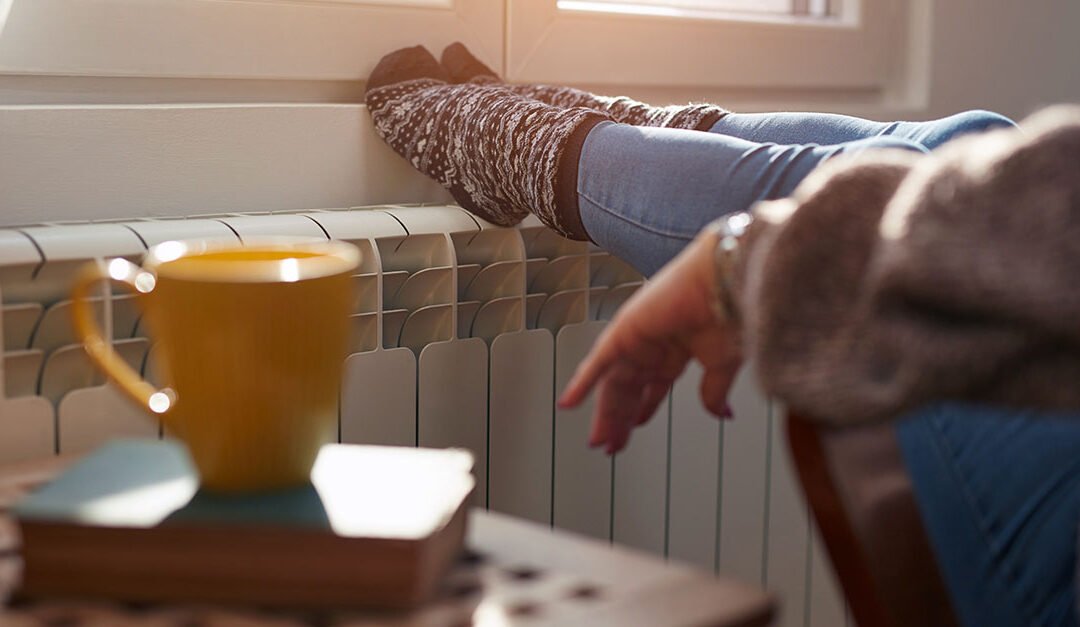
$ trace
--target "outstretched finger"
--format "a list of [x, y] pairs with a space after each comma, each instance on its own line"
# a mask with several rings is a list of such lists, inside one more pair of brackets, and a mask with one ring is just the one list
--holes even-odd
[[656, 411], [661, 402], [665, 399], [670, 388], [670, 384], [666, 382], [655, 382], [647, 385], [644, 389], [639, 413], [634, 423], [636, 427], [648, 421]]
[[727, 402], [727, 398], [737, 371], [737, 367], [712, 367], [707, 369], [701, 381], [700, 388], [700, 394], [703, 404], [708, 411], [717, 417], [726, 419], [732, 417], [730, 408]]
[[609, 326], [601, 336], [587, 356], [579, 365], [570, 381], [558, 399], [558, 407], [564, 409], [576, 407], [586, 398], [599, 381], [611, 368], [618, 360], [618, 353], [614, 337], [613, 328]]
[[646, 380], [642, 378], [642, 373], [626, 363], [621, 363], [611, 369], [599, 384], [599, 393], [593, 420], [593, 426], [590, 436], [589, 444], [594, 447], [605, 445], [610, 453], [613, 442], [625, 442], [634, 426], [636, 417], [640, 414], [643, 398], [643, 391], [647, 386]]

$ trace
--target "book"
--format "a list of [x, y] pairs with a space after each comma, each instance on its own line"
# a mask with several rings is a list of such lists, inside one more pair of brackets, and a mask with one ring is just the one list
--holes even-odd
[[24, 567], [20, 594], [28, 598], [63, 596], [145, 602], [203, 602], [250, 603], [262, 606], [408, 608], [427, 600], [464, 545], [468, 498], [474, 487], [472, 455], [468, 451], [329, 444], [319, 453], [308, 485], [283, 491], [243, 494], [206, 493], [199, 490], [197, 474], [182, 444], [168, 440], [118, 440], [103, 446], [17, 504], [12, 510], [21, 532]]

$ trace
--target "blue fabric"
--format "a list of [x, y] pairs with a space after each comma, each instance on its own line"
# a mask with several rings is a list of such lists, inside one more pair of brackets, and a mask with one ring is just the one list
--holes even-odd
[[897, 425], [899, 438], [925, 525], [958, 616], [964, 627], [1077, 627], [1076, 541], [1080, 517], [1080, 415], [1047, 415], [985, 406], [942, 404], [919, 410]]
[[706, 223], [722, 215], [745, 210], [758, 201], [787, 197], [819, 163], [837, 155], [886, 148], [926, 152], [961, 134], [1014, 125], [1008, 119], [986, 112], [970, 112], [930, 122], [877, 123], [844, 116], [824, 114], [731, 114], [721, 119], [709, 132], [640, 127], [610, 123], [597, 124], [584, 141], [578, 172], [578, 198], [582, 221], [592, 240], [648, 275], [653, 274], [688, 243]]
[[782, 144], [839, 144], [874, 137], [891, 137], [914, 142], [931, 151], [961, 135], [994, 129], [1016, 126], [1010, 119], [990, 111], [972, 110], [928, 122], [877, 122], [849, 116], [823, 113], [774, 113], [730, 114], [720, 119], [709, 131], [752, 141], [767, 141]]

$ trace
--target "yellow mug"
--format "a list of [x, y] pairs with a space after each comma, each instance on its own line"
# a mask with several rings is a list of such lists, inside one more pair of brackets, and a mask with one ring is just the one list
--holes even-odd
[[[238, 247], [234, 244], [165, 242], [150, 249], [142, 268], [122, 259], [86, 265], [77, 278], [72, 293], [75, 330], [95, 365], [116, 382], [121, 390], [153, 416], [160, 416], [168, 429], [186, 443], [205, 489], [221, 491], [267, 490], [305, 483], [320, 447], [336, 437], [339, 393], [343, 363], [347, 353], [352, 284], [350, 279], [361, 257], [357, 248], [344, 242], [273, 242]], [[153, 352], [158, 371], [169, 386], [159, 390], [140, 378], [103, 338], [88, 298], [96, 283], [111, 280], [132, 288], [156, 346]]]

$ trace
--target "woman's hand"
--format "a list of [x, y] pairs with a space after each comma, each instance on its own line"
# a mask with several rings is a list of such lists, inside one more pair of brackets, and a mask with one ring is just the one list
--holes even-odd
[[718, 319], [713, 304], [716, 290], [714, 252], [718, 235], [704, 231], [658, 273], [621, 308], [578, 369], [559, 400], [560, 407], [567, 408], [578, 406], [594, 387], [599, 387], [599, 397], [589, 440], [590, 447], [605, 446], [606, 452], [612, 454], [624, 448], [634, 427], [648, 421], [691, 357], [697, 359], [705, 368], [700, 391], [705, 408], [722, 419], [731, 416], [726, 397], [741, 360], [737, 331]]

